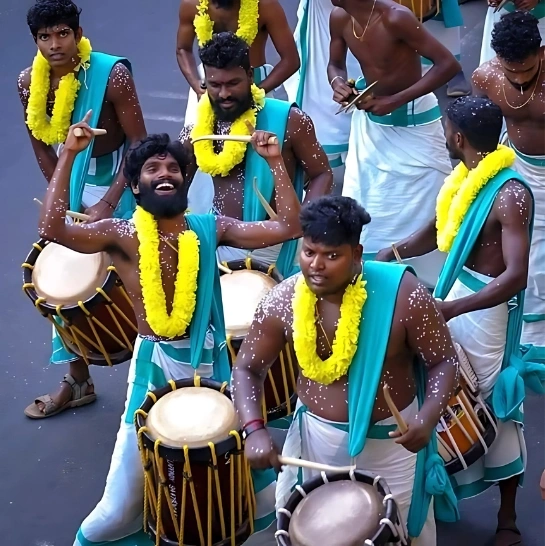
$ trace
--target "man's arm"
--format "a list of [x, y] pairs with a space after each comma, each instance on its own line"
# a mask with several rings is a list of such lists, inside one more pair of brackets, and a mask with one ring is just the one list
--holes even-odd
[[327, 69], [328, 79], [333, 90], [333, 100], [340, 104], [344, 103], [349, 100], [350, 96], [356, 93], [355, 89], [347, 85], [347, 77], [346, 59], [348, 47], [343, 35], [344, 27], [346, 23], [346, 12], [339, 8], [334, 8], [330, 16], [330, 51]]
[[393, 97], [398, 104], [402, 105], [434, 91], [452, 79], [461, 69], [461, 65], [448, 50], [425, 29], [412, 12], [401, 7], [397, 7], [388, 11], [389, 14], [385, 21], [385, 25], [392, 33], [396, 37], [415, 50], [419, 55], [432, 61], [433, 65], [424, 77], [408, 88], [398, 93]]
[[197, 14], [196, 3], [194, 0], [182, 0], [180, 5], [179, 14], [179, 23], [177, 35], [177, 39], [176, 54], [179, 67], [191, 88], [200, 97], [205, 91], [200, 87], [201, 79], [198, 72], [197, 65], [193, 52], [193, 46], [196, 36], [193, 22]]
[[482, 289], [470, 296], [456, 300], [441, 303], [441, 307], [449, 306], [445, 312], [446, 316], [450, 318], [477, 310], [494, 307], [508, 301], [527, 286], [530, 245], [530, 235], [529, 228], [533, 205], [529, 191], [518, 182], [513, 180], [504, 186], [496, 198], [492, 211], [492, 218], [501, 224], [502, 234], [502, 253], [505, 266], [505, 271]]
[[30, 139], [32, 147], [41, 170], [48, 183], [50, 182], [56, 167], [57, 161], [57, 155], [53, 147], [42, 142], [36, 139], [26, 125], [27, 116], [26, 112], [30, 95], [29, 91], [31, 76], [31, 69], [27, 68], [18, 76], [18, 92], [24, 111], [24, 119]]
[[330, 193], [333, 182], [333, 175], [326, 155], [322, 147], [316, 137], [314, 125], [310, 117], [306, 114], [297, 108], [292, 108], [290, 112], [288, 123], [287, 132], [290, 144], [296, 161], [301, 164], [309, 180], [306, 194], [304, 202], [308, 202], [319, 197]]
[[424, 403], [413, 421], [408, 423], [409, 430], [402, 435], [398, 433], [393, 436], [400, 436], [396, 441], [410, 451], [417, 452], [426, 446], [455, 388], [457, 378], [459, 362], [448, 328], [428, 289], [421, 284], [413, 274], [405, 273], [396, 305], [404, 305], [401, 319], [405, 325], [407, 344], [426, 366], [428, 374]]
[[[146, 137], [146, 130], [142, 112], [133, 78], [128, 68], [123, 63], [117, 63], [110, 74], [106, 96], [106, 100], [113, 104], [117, 118], [130, 146]], [[116, 208], [128, 182], [123, 173], [124, 159], [116, 178], [102, 199], [95, 206], [85, 211], [92, 216], [91, 220], [110, 216]]]
[[266, 247], [281, 243], [301, 236], [301, 228], [299, 218], [300, 204], [282, 158], [279, 144], [267, 144], [268, 140], [273, 134], [263, 131], [256, 131], [252, 136], [252, 144], [257, 153], [266, 159], [273, 174], [276, 196], [276, 210], [277, 218], [260, 222], [246, 222], [226, 217], [218, 217], [217, 226], [218, 244], [242, 248], [253, 249]]
[[276, 64], [270, 74], [261, 82], [260, 87], [268, 93], [279, 87], [292, 75], [300, 68], [300, 61], [295, 42], [284, 11], [278, 0], [261, 0], [259, 4], [260, 15], [264, 25], [280, 58], [279, 62]]
[[[437, 239], [436, 220], [435, 218], [426, 224], [419, 230], [415, 232], [405, 239], [395, 244], [397, 251], [402, 259], [410, 258], [424, 255], [437, 249]], [[375, 259], [378, 261], [383, 261], [387, 262], [392, 261], [396, 258], [394, 254], [393, 249], [391, 247], [380, 250]]]
[[[68, 205], [69, 195], [70, 176], [74, 160], [77, 154], [87, 147], [93, 139], [93, 135], [87, 123], [90, 112], [81, 123], [76, 124], [71, 127], [63, 149], [58, 160], [56, 169], [48, 188], [41, 210], [39, 225], [40, 236], [68, 247], [78, 252], [90, 254], [109, 250], [116, 247], [117, 239], [115, 225], [115, 220], [104, 220], [91, 224], [71, 225], [66, 223], [65, 218]], [[73, 131], [77, 127], [84, 129], [84, 137], [75, 137]]]

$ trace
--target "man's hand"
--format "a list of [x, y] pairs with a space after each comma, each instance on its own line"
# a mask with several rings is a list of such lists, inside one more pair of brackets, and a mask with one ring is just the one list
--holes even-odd
[[493, 8], [497, 7], [497, 6], [500, 2], [500, 0], [488, 0], [488, 6]]
[[384, 116], [389, 114], [401, 106], [398, 100], [391, 96], [387, 96], [377, 97], [374, 96], [365, 98], [357, 102], [356, 107], [361, 110], [364, 110], [378, 116]]
[[384, 248], [379, 251], [376, 255], [374, 259], [374, 261], [386, 262], [390, 262], [395, 258], [391, 255], [393, 254], [391, 248]]
[[352, 100], [357, 92], [354, 87], [349, 86], [345, 81], [338, 77], [332, 84], [333, 92], [333, 100], [338, 103], [344, 106], [351, 100]]
[[[64, 144], [63, 150], [69, 151], [77, 154], [87, 148], [94, 138], [94, 134], [88, 123], [93, 112], [89, 110], [81, 122], [72, 125], [69, 129], [68, 135]], [[80, 129], [84, 132], [82, 136], [76, 136], [74, 133], [75, 129]]]
[[540, 483], [541, 495], [543, 500], [545, 500], [545, 470], [544, 470], [541, 477]]
[[[278, 139], [274, 133], [258, 130], [254, 130], [251, 139], [251, 143], [255, 151], [266, 160], [280, 158], [281, 156], [281, 151]], [[276, 139], [274, 144], [268, 143], [271, 137]], [[247, 123], [249, 129], [253, 130], [252, 124]]]
[[439, 310], [442, 314], [444, 318], [445, 322], [447, 322], [453, 318], [459, 315], [459, 314], [456, 308], [456, 301], [448, 301], [436, 300], [436, 305]]
[[539, 1], [540, 0], [514, 0], [515, 5], [518, 10], [529, 11], [533, 9], [538, 5]]
[[91, 223], [96, 222], [103, 219], [111, 218], [113, 214], [113, 209], [109, 204], [102, 200], [98, 202], [85, 210], [85, 214], [89, 216], [89, 218], [85, 223]]
[[273, 467], [279, 472], [281, 471], [281, 465], [278, 459], [278, 452], [267, 429], [263, 428], [248, 435], [245, 441], [245, 455], [250, 465], [254, 469], [267, 469]]
[[389, 433], [391, 438], [396, 438], [395, 443], [399, 444], [409, 451], [416, 453], [427, 446], [435, 429], [434, 426], [422, 421], [420, 417], [417, 415], [412, 423], [408, 425], [408, 429], [402, 434], [399, 429], [393, 432]]

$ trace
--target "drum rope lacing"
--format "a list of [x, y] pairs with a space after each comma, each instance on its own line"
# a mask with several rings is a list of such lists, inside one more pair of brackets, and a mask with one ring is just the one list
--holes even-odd
[[[164, 472], [163, 460], [159, 452], [161, 440], [155, 439], [152, 459], [149, 451], [144, 444], [143, 435], [151, 431], [145, 426], [138, 427], [138, 415], [145, 420], [148, 416], [147, 412], [137, 409], [134, 417], [138, 433], [138, 442], [144, 473], [144, 531], [148, 529], [150, 512], [156, 521], [156, 546], [160, 545], [163, 528], [162, 524], [163, 496], [165, 497], [179, 545], [184, 546], [184, 524], [186, 509], [187, 483], [189, 483], [199, 538], [202, 545], [212, 544], [212, 522], [214, 499], [214, 489], [217, 501], [222, 539], [226, 541], [225, 511], [222, 498], [217, 456], [214, 443], [208, 442], [212, 460], [208, 465], [207, 474], [208, 495], [207, 502], [207, 541], [205, 542], [204, 530], [196, 494], [190, 460], [190, 447], [183, 445], [184, 459], [182, 498], [179, 521], [169, 491], [169, 482]], [[231, 546], [235, 546], [236, 532], [235, 525], [243, 526], [243, 510], [247, 508], [250, 527], [250, 533], [254, 532], [253, 522], [256, 504], [249, 464], [243, 457], [242, 440], [238, 431], [233, 430], [228, 433], [236, 440], [236, 452], [229, 454], [230, 474], [230, 532]], [[201, 377], [195, 374], [194, 379], [194, 387], [201, 387]], [[159, 484], [156, 492], [154, 487], [155, 479], [154, 470], [159, 474]], [[151, 391], [146, 394], [156, 404], [157, 396]], [[176, 384], [172, 379], [167, 382], [173, 391], [177, 389]], [[219, 389], [222, 394], [229, 385], [225, 381]], [[235, 466], [237, 471], [237, 484], [235, 496]], [[238, 518], [234, 517], [238, 511]]]

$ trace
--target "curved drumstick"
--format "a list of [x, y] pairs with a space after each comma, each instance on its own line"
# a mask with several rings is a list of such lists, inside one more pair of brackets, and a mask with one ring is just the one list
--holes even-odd
[[[102, 136], [107, 134], [107, 130], [105, 129], [91, 128], [91, 130], [94, 136]], [[75, 129], [74, 130], [74, 136], [79, 137], [83, 137], [84, 133], [82, 128], [77, 128]]]
[[[221, 141], [230, 141], [250, 143], [252, 138], [251, 135], [204, 135], [190, 140], [193, 143], [204, 140]], [[278, 138], [275, 136], [271, 136], [268, 140], [267, 144], [273, 145], [278, 143]]]
[[295, 458], [282, 456], [278, 456], [279, 462], [283, 465], [295, 466], [297, 467], [306, 468], [319, 471], [334, 472], [349, 472], [356, 469], [356, 465], [346, 466], [340, 466], [338, 467]]
[[383, 390], [385, 400], [389, 408], [392, 415], [395, 419], [401, 432], [401, 433], [405, 433], [408, 429], [408, 427], [396, 406], [391, 397], [388, 384], [384, 383]]
[[[90, 219], [90, 216], [82, 213], [71, 211], [66, 211], [66, 216], [82, 221], [86, 221]], [[40, 206], [44, 204], [38, 199], [36, 198], [32, 199], [40, 205]]]

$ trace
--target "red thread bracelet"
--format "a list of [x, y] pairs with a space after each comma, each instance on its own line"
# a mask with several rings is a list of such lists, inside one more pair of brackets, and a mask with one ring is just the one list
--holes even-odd
[[257, 423], [264, 425], [265, 423], [264, 419], [258, 418], [260, 419], [254, 419], [243, 425], [242, 429], [245, 430], [250, 426]]

